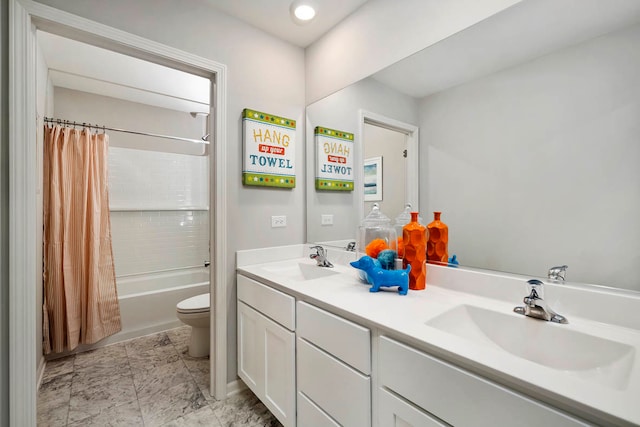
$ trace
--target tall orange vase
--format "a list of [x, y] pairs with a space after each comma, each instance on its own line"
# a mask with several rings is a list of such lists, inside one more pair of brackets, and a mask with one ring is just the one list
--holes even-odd
[[426, 286], [426, 253], [427, 229], [418, 222], [418, 212], [411, 212], [411, 221], [403, 227], [403, 234], [404, 256], [403, 262], [404, 268], [411, 264], [411, 270], [409, 274], [409, 288], [412, 290], [423, 290]]
[[434, 212], [434, 220], [427, 227], [428, 231], [427, 252], [427, 260], [446, 265], [448, 262], [448, 226], [440, 220], [441, 212]]

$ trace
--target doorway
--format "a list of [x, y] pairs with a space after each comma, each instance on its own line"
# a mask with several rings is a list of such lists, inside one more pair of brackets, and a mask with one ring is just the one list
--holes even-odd
[[[360, 218], [364, 218], [371, 209], [373, 203], [378, 203], [384, 213], [392, 219], [404, 210], [405, 204], [410, 203], [414, 210], [419, 210], [419, 130], [417, 126], [399, 121], [370, 111], [359, 110], [359, 131], [362, 141], [356, 141], [356, 151], [363, 154], [356, 157], [356, 182], [365, 183], [365, 161], [372, 159], [382, 165], [382, 174], [379, 179], [382, 185], [381, 197], [365, 197], [365, 185], [356, 185], [356, 207]], [[377, 198], [381, 200], [372, 200]]]
[[10, 50], [11, 55], [9, 84], [11, 88], [9, 107], [13, 114], [9, 132], [11, 176], [9, 216], [10, 228], [10, 307], [9, 355], [10, 373], [9, 380], [11, 391], [9, 406], [12, 425], [35, 425], [36, 368], [33, 362], [38, 351], [36, 344], [36, 295], [38, 262], [36, 238], [38, 177], [33, 171], [37, 170], [36, 129], [33, 125], [33, 113], [36, 109], [36, 75], [35, 46], [37, 29], [102, 47], [106, 49], [201, 76], [211, 80], [211, 104], [208, 125], [212, 129], [210, 162], [212, 174], [210, 192], [211, 204], [219, 207], [210, 211], [210, 231], [212, 276], [211, 307], [215, 314], [212, 318], [211, 387], [215, 398], [226, 398], [226, 235], [226, 191], [222, 183], [226, 170], [226, 153], [224, 147], [226, 131], [225, 113], [226, 99], [226, 67], [221, 64], [118, 30], [52, 9], [38, 3], [10, 0], [11, 21]]

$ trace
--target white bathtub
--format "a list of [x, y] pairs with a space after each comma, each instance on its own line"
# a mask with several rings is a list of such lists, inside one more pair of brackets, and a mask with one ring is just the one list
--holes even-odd
[[183, 299], [210, 291], [209, 280], [209, 269], [201, 267], [158, 273], [154, 273], [116, 278], [122, 326], [121, 331], [94, 344], [90, 345], [81, 344], [73, 351], [52, 354], [45, 356], [46, 361], [62, 357], [72, 353], [77, 353], [142, 336], [162, 331], [183, 325], [176, 317], [176, 304]]
[[116, 278], [122, 323], [122, 331], [115, 335], [106, 339], [111, 343], [149, 334], [183, 325], [176, 317], [176, 304], [182, 300], [200, 294], [209, 292], [209, 269], [203, 267], [157, 273]]

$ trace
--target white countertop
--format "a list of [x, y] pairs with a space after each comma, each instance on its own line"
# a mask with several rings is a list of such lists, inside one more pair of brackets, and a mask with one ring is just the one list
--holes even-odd
[[[238, 256], [238, 272], [268, 284], [299, 299], [312, 303], [407, 343], [468, 370], [593, 422], [616, 425], [640, 425], [640, 332], [637, 328], [610, 324], [561, 311], [558, 307], [571, 308], [571, 304], [563, 304], [555, 297], [552, 308], [569, 318], [568, 326], [528, 318], [512, 312], [515, 305], [522, 305], [525, 287], [505, 290], [506, 298], [495, 298], [454, 290], [432, 282], [450, 283], [458, 275], [468, 282], [470, 273], [444, 267], [428, 266], [427, 287], [422, 291], [409, 291], [408, 295], [402, 296], [395, 291], [369, 292], [370, 286], [360, 282], [357, 270], [343, 263], [352, 255], [348, 253], [335, 263], [334, 271], [341, 273], [329, 277], [302, 281], [290, 279], [277, 273], [278, 268], [299, 263], [313, 265], [313, 261], [292, 246], [280, 254], [290, 259], [282, 260], [271, 251], [266, 257], [256, 257], [257, 251]], [[609, 365], [588, 371], [573, 369], [570, 359], [562, 369], [551, 368], [516, 356], [495, 346], [480, 344], [424, 324], [459, 305], [479, 307], [516, 317], [515, 321], [532, 322], [526, 325], [534, 340], [538, 328], [568, 328], [572, 331], [602, 338], [631, 346], [635, 349], [623, 361], [629, 369], [624, 378], [611, 378], [608, 373]], [[268, 262], [248, 265], [250, 258]], [[544, 351], [554, 352], [558, 350], [552, 346]], [[635, 305], [640, 301], [632, 298]]]

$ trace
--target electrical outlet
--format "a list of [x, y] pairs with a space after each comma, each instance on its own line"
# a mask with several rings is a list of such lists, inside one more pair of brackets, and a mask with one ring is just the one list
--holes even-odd
[[333, 225], [333, 219], [335, 217], [331, 214], [324, 214], [322, 215], [321, 216], [321, 225]]
[[282, 215], [283, 216], [271, 216], [271, 226], [272, 228], [281, 227], [286, 227], [287, 223], [286, 222], [286, 216]]

